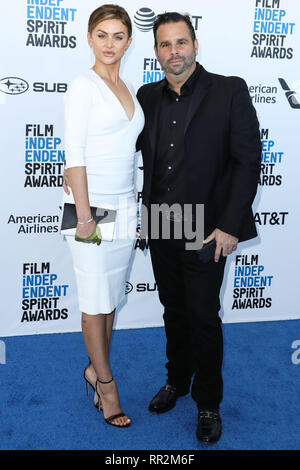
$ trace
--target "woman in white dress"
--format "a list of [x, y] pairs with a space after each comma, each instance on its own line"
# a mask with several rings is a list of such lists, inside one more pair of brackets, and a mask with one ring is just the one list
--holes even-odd
[[[95, 391], [94, 402], [98, 409], [102, 409], [107, 423], [120, 427], [128, 427], [132, 421], [122, 412], [116, 384], [112, 376], [109, 361], [109, 348], [115, 310], [125, 295], [126, 275], [132, 254], [136, 228], [136, 201], [134, 189], [135, 149], [136, 140], [144, 125], [144, 115], [130, 84], [119, 76], [120, 61], [131, 42], [132, 28], [130, 18], [124, 9], [116, 5], [102, 5], [90, 15], [88, 30], [88, 42], [95, 55], [95, 65], [89, 70], [76, 77], [72, 82], [65, 96], [65, 134], [66, 172], [64, 202], [75, 202], [78, 222], [76, 230], [76, 238], [67, 236], [72, 255], [77, 284], [79, 306], [82, 313], [82, 331], [90, 361], [84, 372], [87, 388], [91, 385]], [[113, 241], [102, 241], [100, 247], [96, 224], [91, 215], [90, 206], [117, 209], [115, 233]]]

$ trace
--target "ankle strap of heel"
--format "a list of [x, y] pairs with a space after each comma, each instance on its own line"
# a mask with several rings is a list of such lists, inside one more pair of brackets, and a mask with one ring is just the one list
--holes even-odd
[[98, 378], [97, 377], [97, 381], [102, 384], [108, 384], [112, 382], [114, 380], [113, 377], [108, 381], [102, 381]]

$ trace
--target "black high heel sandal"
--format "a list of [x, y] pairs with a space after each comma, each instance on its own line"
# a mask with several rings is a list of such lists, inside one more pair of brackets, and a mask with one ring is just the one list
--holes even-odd
[[[96, 392], [95, 385], [89, 381], [86, 375], [86, 371], [91, 364], [91, 360], [88, 365], [85, 367], [83, 375], [84, 379], [86, 383], [86, 392], [88, 397], [89, 395], [89, 386], [91, 386], [94, 391], [95, 392]], [[94, 401], [94, 405], [98, 411], [103, 410], [101, 400], [97, 391], [98, 400], [96, 404]]]
[[[120, 417], [122, 417], [127, 416], [122, 412], [111, 416], [107, 418], [104, 417], [104, 419], [106, 423], [119, 428], [125, 428], [130, 426], [131, 422], [124, 425], [121, 425], [113, 423], [114, 420]], [[99, 393], [98, 390], [97, 384], [98, 382], [101, 384], [108, 384], [112, 382], [114, 380], [113, 377], [108, 381], [102, 381], [97, 378], [96, 381], [95, 387], [99, 400], [98, 404], [100, 407], [99, 403], [101, 402], [101, 398]], [[98, 411], [100, 411], [100, 409], [98, 406]]]

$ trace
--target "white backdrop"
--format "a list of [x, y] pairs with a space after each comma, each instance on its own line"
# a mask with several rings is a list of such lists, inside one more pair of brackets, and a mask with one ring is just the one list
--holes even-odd
[[[59, 233], [64, 151], [63, 138], [63, 95], [74, 76], [92, 66], [93, 60], [86, 39], [87, 24], [90, 13], [101, 4], [96, 0], [11, 0], [0, 4], [1, 58], [0, 72], [1, 154], [1, 299], [0, 336], [80, 331], [80, 313], [78, 309], [76, 288], [70, 255], [66, 243]], [[144, 83], [161, 79], [163, 75], [154, 55], [151, 22], [155, 14], [174, 10], [191, 14], [200, 46], [198, 61], [209, 71], [226, 75], [242, 76], [246, 81], [259, 117], [263, 144], [261, 182], [254, 206], [259, 238], [240, 245], [237, 252], [229, 258], [222, 290], [222, 319], [226, 323], [300, 318], [300, 312], [297, 298], [299, 253], [297, 249], [299, 218], [298, 176], [299, 169], [300, 71], [300, 6], [298, 0], [212, 0], [204, 2], [187, 0], [183, 3], [175, 0], [151, 1], [122, 0], [118, 3], [126, 8], [133, 21], [133, 42], [122, 65], [121, 74], [131, 80], [136, 90]], [[128, 278], [126, 302], [118, 309], [116, 328], [162, 326], [162, 307], [159, 303], [148, 251], [136, 250]], [[137, 188], [139, 200], [143, 176], [141, 155], [137, 154]]]

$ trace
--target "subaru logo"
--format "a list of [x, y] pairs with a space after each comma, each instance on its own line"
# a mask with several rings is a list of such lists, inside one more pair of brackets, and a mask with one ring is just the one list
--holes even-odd
[[154, 11], [149, 8], [141, 8], [135, 13], [134, 18], [134, 22], [137, 27], [140, 31], [146, 32], [152, 30], [153, 24], [154, 23], [155, 15]]
[[133, 289], [133, 286], [130, 282], [126, 282], [125, 293], [125, 294], [129, 294]]
[[27, 91], [29, 87], [29, 84], [24, 80], [20, 78], [16, 77], [7, 77], [0, 80], [0, 91], [7, 94], [14, 95], [21, 94]]

